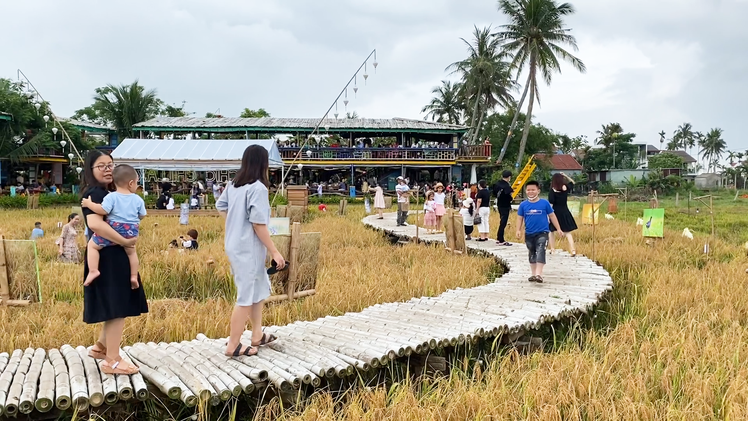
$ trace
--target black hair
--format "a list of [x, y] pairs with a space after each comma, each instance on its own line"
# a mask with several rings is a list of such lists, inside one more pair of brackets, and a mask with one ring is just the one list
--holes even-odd
[[267, 187], [269, 186], [269, 177], [268, 173], [269, 167], [269, 155], [267, 149], [259, 145], [250, 145], [245, 150], [243, 154], [241, 166], [235, 175], [233, 182], [234, 187], [239, 187], [259, 181]]
[[41, 222], [35, 222], [35, 228], [37, 226], [41, 226]]
[[196, 240], [198, 239], [198, 231], [194, 229], [191, 229], [187, 231], [187, 235]]
[[485, 179], [484, 181], [483, 179], [479, 181], [478, 184], [481, 188], [486, 188], [487, 184]]
[[509, 178], [512, 176], [512, 172], [508, 170], [504, 170], [502, 173], [502, 179]]
[[540, 189], [540, 185], [538, 181], [532, 180], [531, 180], [527, 182], [525, 187], [532, 186], [530, 185], [535, 186], [539, 189]]
[[115, 167], [112, 174], [114, 185], [121, 187], [126, 187], [131, 180], [137, 180], [138, 176], [137, 171], [133, 167], [129, 165], [123, 164]]
[[73, 220], [77, 215], [78, 217], [78, 214], [76, 213], [70, 213], [72, 214], [68, 215], [67, 221], [69, 222]]
[[101, 187], [112, 191], [112, 186], [104, 185], [97, 181], [94, 174], [94, 164], [101, 156], [109, 156], [104, 151], [93, 149], [88, 152], [84, 161], [83, 174], [80, 185], [81, 198], [85, 195], [88, 189], [92, 187]]

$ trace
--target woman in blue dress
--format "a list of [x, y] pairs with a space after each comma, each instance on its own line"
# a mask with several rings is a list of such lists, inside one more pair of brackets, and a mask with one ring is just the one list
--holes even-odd
[[[237, 291], [237, 301], [231, 317], [229, 339], [225, 354], [228, 356], [255, 355], [258, 347], [272, 342], [277, 338], [262, 332], [262, 313], [264, 301], [270, 296], [271, 288], [269, 277], [265, 266], [266, 252], [270, 252], [278, 270], [284, 269], [286, 263], [271, 239], [268, 227], [270, 216], [270, 209], [268, 187], [268, 176], [269, 158], [267, 150], [260, 145], [251, 145], [244, 151], [241, 167], [237, 172], [233, 180], [229, 182], [216, 204], [216, 208], [226, 220], [225, 233], [225, 250], [231, 266]], [[248, 317], [252, 328], [252, 338], [251, 345], [243, 345], [240, 341]]]

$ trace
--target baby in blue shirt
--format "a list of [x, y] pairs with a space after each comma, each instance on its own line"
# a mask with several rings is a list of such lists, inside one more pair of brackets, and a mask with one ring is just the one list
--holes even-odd
[[[107, 216], [107, 221], [112, 228], [124, 238], [133, 238], [139, 236], [139, 221], [147, 215], [143, 199], [135, 193], [138, 186], [138, 175], [135, 169], [128, 165], [120, 165], [114, 168], [112, 175], [116, 190], [106, 195], [101, 204], [96, 204], [86, 197], [82, 201], [82, 206], [87, 208], [99, 215]], [[84, 282], [84, 286], [90, 285], [100, 274], [99, 268], [100, 250], [105, 247], [116, 244], [94, 233], [87, 245], [87, 250], [89, 269], [89, 273]], [[130, 263], [130, 280], [132, 288], [135, 289], [139, 286], [137, 276], [139, 268], [139, 263], [135, 247], [125, 247]]]

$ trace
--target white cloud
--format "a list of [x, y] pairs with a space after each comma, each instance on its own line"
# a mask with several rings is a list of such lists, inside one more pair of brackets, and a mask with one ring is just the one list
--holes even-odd
[[[358, 96], [349, 91], [349, 108], [364, 116], [421, 118], [420, 110], [430, 99], [430, 89], [448, 77], [443, 68], [466, 55], [460, 36], [470, 40], [474, 28], [505, 23], [494, 1], [476, 0], [393, 0], [321, 1], [289, 0], [282, 2], [223, 0], [208, 2], [196, 0], [134, 0], [124, 3], [89, 0], [40, 0], [33, 2], [9, 2], [3, 6], [4, 22], [0, 30], [0, 39], [5, 40], [0, 76], [14, 78], [18, 67], [24, 71], [61, 116], [90, 104], [94, 89], [108, 83], [129, 83], [137, 78], [148, 88], [156, 88], [166, 102], [179, 104], [186, 99], [188, 110], [200, 115], [220, 109], [224, 115], [238, 115], [243, 107], [266, 108], [275, 116], [320, 117], [365, 56], [376, 47], [380, 65], [365, 86], [360, 78]], [[584, 75], [564, 64], [563, 73], [555, 75], [551, 86], [540, 85], [542, 107], [535, 110], [537, 120], [557, 131], [592, 136], [601, 124], [616, 121], [638, 134], [638, 140], [658, 141], [657, 131], [671, 132], [684, 121], [691, 121], [698, 131], [721, 126], [732, 149], [748, 149], [748, 141], [741, 139], [743, 112], [748, 94], [748, 59], [733, 47], [748, 43], [748, 30], [743, 22], [748, 13], [748, 1], [658, 0], [571, 0], [578, 12], [567, 21], [579, 43], [578, 55], [589, 67]]]

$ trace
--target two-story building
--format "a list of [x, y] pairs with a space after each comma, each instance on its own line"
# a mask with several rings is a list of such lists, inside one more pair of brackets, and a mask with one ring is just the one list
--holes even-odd
[[[133, 126], [141, 138], [170, 139], [198, 142], [202, 139], [250, 139], [271, 138], [276, 140], [283, 162], [283, 173], [290, 171], [287, 180], [294, 184], [340, 181], [355, 183], [365, 180], [378, 182], [386, 189], [394, 189], [396, 176], [403, 175], [414, 181], [462, 182], [463, 170], [469, 175], [469, 164], [490, 164], [491, 145], [462, 145], [462, 138], [468, 127], [426, 121], [397, 118], [389, 119], [331, 119], [279, 118], [219, 118], [159, 117]], [[156, 179], [163, 174], [156, 174], [149, 177]], [[279, 174], [274, 174], [277, 182]], [[178, 178], [178, 174], [170, 176]]]

